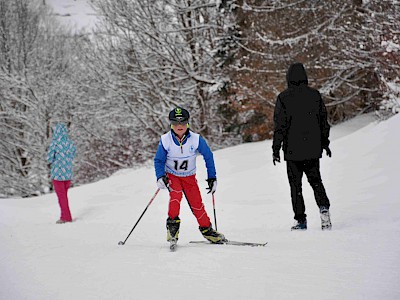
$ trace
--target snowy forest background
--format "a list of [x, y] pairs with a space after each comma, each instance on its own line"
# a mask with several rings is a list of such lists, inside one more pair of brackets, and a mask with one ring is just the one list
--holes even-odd
[[90, 0], [97, 19], [95, 27], [88, 30], [73, 30], [60, 23], [46, 0], [0, 0], [0, 197], [23, 197], [47, 193], [50, 188], [49, 167], [45, 158], [53, 127], [57, 121], [64, 121], [77, 148], [74, 184], [88, 183], [110, 175], [119, 169], [142, 165], [151, 162], [161, 134], [168, 130], [167, 113], [177, 104], [189, 109], [192, 115], [191, 128], [205, 137], [214, 149], [271, 138], [273, 127], [272, 115], [277, 94], [286, 87], [285, 74], [290, 63], [301, 60], [308, 71], [310, 85], [320, 90], [327, 106], [331, 125], [372, 110], [382, 119], [399, 111], [400, 77], [400, 1], [362, 0], [345, 1], [265, 0]]

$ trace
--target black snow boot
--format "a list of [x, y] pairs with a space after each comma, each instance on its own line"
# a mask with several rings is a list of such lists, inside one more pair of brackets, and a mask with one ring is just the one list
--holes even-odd
[[307, 220], [305, 219], [303, 220], [297, 220], [296, 224], [293, 226], [291, 228], [292, 232], [294, 230], [307, 230]]

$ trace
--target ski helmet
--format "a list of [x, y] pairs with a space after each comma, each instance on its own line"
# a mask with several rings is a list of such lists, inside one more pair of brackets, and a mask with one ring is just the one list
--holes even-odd
[[176, 107], [176, 108], [172, 110], [169, 114], [169, 119], [172, 124], [174, 123], [178, 124], [179, 123], [184, 124], [189, 122], [190, 115], [188, 111], [185, 109], [181, 107]]

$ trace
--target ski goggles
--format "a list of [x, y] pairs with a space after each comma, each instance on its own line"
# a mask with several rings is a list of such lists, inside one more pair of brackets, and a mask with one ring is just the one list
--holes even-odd
[[169, 120], [171, 121], [169, 122], [173, 125], [184, 125], [188, 124], [188, 119], [184, 118], [180, 119]]

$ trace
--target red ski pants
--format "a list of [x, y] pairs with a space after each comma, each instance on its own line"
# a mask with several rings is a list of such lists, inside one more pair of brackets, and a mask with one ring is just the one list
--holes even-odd
[[53, 180], [53, 183], [55, 191], [57, 195], [61, 211], [61, 215], [60, 219], [68, 222], [72, 221], [71, 213], [70, 212], [67, 193], [69, 188], [71, 184], [71, 181], [61, 181]]
[[168, 214], [171, 219], [173, 219], [179, 215], [180, 211], [180, 206], [183, 194], [184, 194], [187, 200], [192, 212], [196, 218], [200, 227], [209, 227], [211, 224], [210, 220], [205, 210], [204, 205], [202, 201], [201, 194], [196, 180], [195, 175], [190, 176], [186, 177], [178, 177], [168, 173], [168, 177], [170, 181], [170, 194], [169, 209]]

